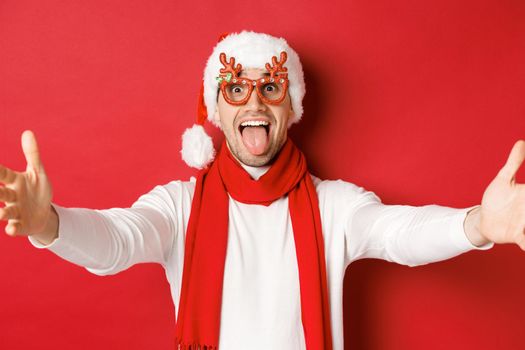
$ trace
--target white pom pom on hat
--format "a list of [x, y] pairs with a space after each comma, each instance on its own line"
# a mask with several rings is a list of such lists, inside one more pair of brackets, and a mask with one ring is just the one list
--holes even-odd
[[191, 127], [185, 130], [182, 136], [182, 145], [181, 154], [182, 158], [187, 165], [194, 168], [202, 169], [208, 166], [214, 159], [215, 155], [215, 151], [211, 137], [206, 132], [203, 126], [207, 116], [206, 109], [203, 98], [203, 87], [201, 87], [198, 106], [197, 117], [197, 122]]
[[186, 164], [197, 169], [201, 169], [205, 167], [214, 160], [215, 151], [211, 137], [206, 133], [202, 125], [195, 124], [194, 126], [185, 130], [182, 137], [182, 146], [181, 155]]
[[290, 96], [292, 108], [294, 112], [288, 126], [300, 121], [303, 113], [302, 101], [305, 94], [305, 88], [304, 75], [299, 57], [283, 38], [277, 38], [266, 34], [249, 31], [243, 31], [239, 33], [225, 34], [220, 36], [219, 40], [207, 62], [204, 72], [203, 83], [200, 94], [196, 124], [185, 131], [182, 137], [182, 145], [181, 156], [188, 166], [200, 169], [207, 167], [213, 160], [215, 156], [212, 139], [205, 132], [203, 126], [207, 118], [215, 126], [220, 127], [219, 123], [213, 118], [216, 110], [219, 90], [216, 78], [220, 74], [219, 70], [223, 67], [219, 58], [221, 52], [225, 53], [227, 57], [235, 57], [236, 62], [241, 63], [244, 68], [264, 68], [266, 63], [271, 61], [272, 56], [279, 57], [281, 52], [286, 51], [288, 58], [284, 65], [288, 70], [288, 77], [289, 83], [288, 92]]

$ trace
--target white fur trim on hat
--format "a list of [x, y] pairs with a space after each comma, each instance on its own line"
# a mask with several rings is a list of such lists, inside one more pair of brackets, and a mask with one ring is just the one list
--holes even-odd
[[181, 152], [183, 160], [191, 167], [199, 169], [205, 168], [210, 162], [212, 162], [215, 156], [215, 151], [211, 137], [207, 134], [201, 125], [193, 125], [193, 127], [186, 129], [182, 136], [182, 148]]
[[291, 100], [292, 107], [294, 114], [288, 125], [298, 122], [301, 118], [303, 113], [302, 101], [305, 94], [305, 88], [304, 75], [299, 57], [283, 38], [277, 38], [266, 34], [247, 31], [241, 31], [243, 32], [230, 34], [217, 44], [207, 62], [204, 72], [203, 82], [204, 88], [204, 100], [207, 110], [208, 120], [219, 127], [219, 123], [214, 120], [214, 116], [217, 104], [218, 84], [216, 77], [220, 74], [219, 69], [224, 68], [220, 61], [219, 57], [221, 52], [225, 53], [228, 59], [235, 56], [235, 62], [241, 64], [243, 68], [265, 68], [266, 63], [271, 63], [272, 56], [279, 58], [282, 51], [287, 53], [288, 59], [284, 65], [288, 70], [289, 85], [288, 89]]

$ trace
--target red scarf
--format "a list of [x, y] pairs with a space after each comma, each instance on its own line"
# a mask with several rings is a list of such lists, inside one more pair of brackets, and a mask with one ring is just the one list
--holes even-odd
[[288, 194], [289, 208], [294, 236], [299, 274], [302, 320], [307, 350], [332, 350], [329, 301], [326, 272], [323, 237], [316, 191], [307, 168], [305, 157], [297, 147], [288, 139], [269, 170], [257, 180], [253, 180], [234, 158], [224, 142], [215, 162], [198, 175], [186, 237], [182, 285], [176, 329], [176, 348], [186, 350], [218, 350], [223, 280], [228, 234], [228, 194], [237, 201], [249, 204], [269, 205], [274, 201]]

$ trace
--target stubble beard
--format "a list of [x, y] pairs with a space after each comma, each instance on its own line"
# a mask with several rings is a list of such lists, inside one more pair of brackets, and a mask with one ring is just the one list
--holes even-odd
[[284, 144], [286, 139], [285, 137], [278, 143], [273, 142], [271, 139], [269, 140], [270, 144], [268, 151], [261, 155], [257, 156], [253, 155], [239, 145], [239, 142], [243, 142], [238, 140], [235, 132], [227, 131], [225, 134], [227, 145], [230, 151], [238, 161], [248, 166], [258, 167], [262, 166], [267, 165], [272, 162], [272, 161]]

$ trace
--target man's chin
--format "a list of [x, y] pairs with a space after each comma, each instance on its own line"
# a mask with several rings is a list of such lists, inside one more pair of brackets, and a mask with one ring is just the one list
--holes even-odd
[[235, 157], [245, 165], [249, 166], [258, 167], [263, 166], [269, 164], [272, 159], [271, 155], [267, 154], [267, 153], [260, 155], [253, 155], [249, 153], [247, 154], [243, 154]]

